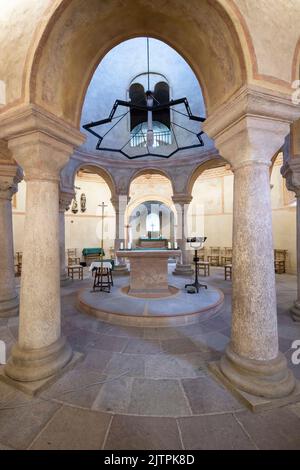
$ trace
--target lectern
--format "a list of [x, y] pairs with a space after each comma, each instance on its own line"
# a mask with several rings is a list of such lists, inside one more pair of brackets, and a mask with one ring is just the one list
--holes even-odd
[[198, 250], [200, 250], [203, 246], [204, 242], [206, 241], [207, 237], [195, 237], [191, 238], [188, 238], [187, 241], [190, 245], [195, 251], [194, 258], [193, 260], [195, 265], [195, 279], [194, 283], [185, 285], [185, 288], [192, 287], [194, 287], [197, 292], [198, 294], [199, 292], [199, 288], [203, 287], [203, 288], [207, 289], [207, 285], [206, 285], [199, 283], [198, 278], [198, 266], [200, 259], [198, 256]]

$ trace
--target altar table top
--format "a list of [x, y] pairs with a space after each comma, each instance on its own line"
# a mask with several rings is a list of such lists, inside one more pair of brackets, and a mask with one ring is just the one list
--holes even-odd
[[104, 268], [112, 269], [112, 263], [105, 261], [101, 262], [103, 263], [99, 262], [92, 262], [89, 268], [89, 271], [91, 271], [95, 268], [100, 268], [102, 266]]

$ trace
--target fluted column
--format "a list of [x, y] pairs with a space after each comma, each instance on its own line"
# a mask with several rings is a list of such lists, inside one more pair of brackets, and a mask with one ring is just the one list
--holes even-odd
[[[115, 210], [115, 233], [114, 250], [116, 254], [118, 250], [119, 252], [121, 242], [125, 245], [125, 214], [128, 202], [130, 198], [125, 194], [117, 194], [110, 199]], [[129, 272], [126, 263], [124, 259], [119, 258], [115, 264], [114, 273], [116, 275], [127, 275]]]
[[188, 236], [187, 216], [189, 205], [192, 200], [192, 196], [185, 194], [178, 195], [174, 195], [172, 198], [177, 212], [177, 233], [176, 235], [177, 241], [182, 253], [181, 260], [176, 263], [176, 267], [173, 273], [174, 275], [189, 276], [193, 275], [193, 270], [191, 264], [189, 260], [189, 253], [187, 248], [187, 244], [186, 240]]
[[24, 170], [27, 187], [21, 286], [19, 335], [17, 344], [13, 347], [12, 354], [5, 368], [6, 375], [12, 379], [26, 382], [37, 381], [52, 376], [67, 364], [72, 357], [71, 347], [61, 335], [60, 277], [59, 222], [59, 188], [60, 170], [66, 163], [73, 150], [72, 146], [64, 143], [41, 132], [33, 132], [23, 137], [19, 137], [10, 141], [9, 145], [15, 159]]
[[60, 251], [60, 284], [62, 287], [66, 285], [71, 281], [67, 274], [66, 268], [66, 264], [65, 259], [66, 259], [65, 252], [65, 213], [69, 208], [73, 199], [75, 194], [74, 190], [67, 191], [60, 190], [59, 197], [59, 219]]
[[289, 126], [282, 122], [265, 118], [244, 117], [218, 134], [215, 139], [216, 145], [222, 155], [231, 164], [234, 174], [233, 242], [233, 277], [231, 341], [220, 363], [220, 370], [233, 386], [250, 394], [270, 398], [287, 397], [295, 388], [295, 378], [288, 368], [286, 358], [278, 349], [277, 312], [274, 263], [269, 169], [272, 157], [283, 144], [285, 136], [288, 132]]
[[297, 204], [297, 215], [296, 228], [297, 250], [297, 298], [291, 308], [291, 313], [292, 317], [295, 321], [300, 322], [300, 158], [299, 157], [295, 158], [292, 158], [283, 165], [281, 172], [283, 176], [286, 180], [287, 190], [295, 192]]
[[23, 179], [22, 171], [15, 164], [0, 164], [0, 317], [8, 317], [17, 315], [19, 310], [19, 300], [15, 283], [14, 262], [13, 239], [12, 216], [12, 197], [17, 191], [18, 183]]

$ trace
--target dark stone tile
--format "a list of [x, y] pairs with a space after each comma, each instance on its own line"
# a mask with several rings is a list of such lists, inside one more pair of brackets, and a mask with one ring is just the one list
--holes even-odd
[[171, 418], [123, 416], [115, 416], [112, 422], [105, 447], [106, 450], [153, 450], [182, 449], [177, 426], [175, 419]]
[[0, 442], [5, 445], [18, 449], [26, 449], [34, 438], [48, 421], [60, 407], [60, 404], [41, 400], [36, 398], [30, 398], [25, 395], [23, 395], [13, 402], [10, 402], [0, 408]]
[[90, 408], [98, 394], [100, 389], [107, 377], [99, 371], [84, 369], [73, 369], [67, 373], [56, 382], [47, 390], [42, 393], [42, 396], [48, 398], [53, 398], [62, 402], [79, 406]]
[[229, 392], [210, 377], [200, 377], [202, 378], [190, 379], [183, 379], [182, 383], [193, 413], [196, 414], [231, 411], [232, 411], [244, 408]]
[[111, 376], [116, 376], [120, 374], [125, 374], [131, 377], [144, 377], [145, 373], [145, 358], [141, 355], [132, 355], [127, 354], [113, 353], [112, 357], [107, 364], [105, 370], [105, 374]]
[[258, 447], [259, 449], [266, 450], [300, 450], [300, 419], [287, 408], [281, 408], [258, 414], [254, 414], [250, 412], [239, 413], [237, 417]]
[[246, 450], [255, 449], [255, 447], [236, 420], [232, 414], [219, 414], [217, 415], [210, 415], [195, 417], [179, 418], [178, 422], [181, 432], [184, 448], [188, 450]]
[[109, 424], [111, 420], [111, 416], [103, 413], [90, 411], [72, 407], [63, 406], [38, 437], [31, 447], [32, 450], [98, 450], [102, 447]]
[[134, 354], [159, 354], [161, 351], [161, 346], [160, 341], [156, 340], [137, 339], [133, 339], [128, 342], [128, 343], [125, 349], [124, 349], [123, 353]]
[[179, 381], [170, 379], [171, 380], [134, 379], [132, 387], [132, 395], [128, 413], [157, 416], [186, 416], [190, 415], [190, 410], [186, 399], [180, 386]]
[[188, 338], [177, 338], [179, 339], [175, 339], [163, 340], [161, 343], [163, 351], [164, 351], [169, 354], [185, 354], [189, 353], [198, 352], [199, 351], [199, 347], [194, 343], [194, 341]]
[[115, 336], [109, 336], [105, 334], [100, 334], [90, 345], [91, 347], [102, 350], [115, 352], [119, 352], [123, 351], [129, 340], [127, 338]]
[[86, 352], [84, 360], [80, 361], [76, 366], [76, 369], [92, 369], [103, 372], [106, 367], [108, 363], [111, 359], [113, 355], [113, 353], [114, 352], [95, 349], [88, 349]]

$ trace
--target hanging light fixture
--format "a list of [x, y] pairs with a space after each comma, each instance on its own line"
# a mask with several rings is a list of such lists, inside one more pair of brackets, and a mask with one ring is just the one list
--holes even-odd
[[[168, 154], [158, 153], [153, 150], [155, 143], [155, 137], [153, 127], [153, 113], [166, 110], [171, 110], [187, 118], [192, 121], [196, 121], [202, 123], [207, 119], [192, 114], [187, 98], [182, 98], [170, 100], [166, 103], [160, 103], [156, 98], [151, 88], [150, 78], [151, 74], [150, 69], [150, 41], [147, 37], [147, 83], [148, 87], [143, 99], [144, 103], [140, 102], [126, 101], [117, 99], [114, 104], [108, 117], [97, 121], [84, 124], [83, 128], [98, 139], [96, 146], [96, 150], [119, 153], [129, 159], [136, 159], [144, 157], [151, 156], [162, 158], [169, 158], [177, 152], [204, 146], [204, 142], [202, 138], [204, 131], [195, 132], [175, 122], [171, 122], [170, 126], [173, 134], [176, 147]], [[102, 145], [104, 139], [109, 133], [113, 129], [118, 125], [131, 110], [146, 112], [147, 115], [145, 143], [147, 149], [146, 153], [135, 155], [130, 155], [125, 149], [128, 144], [136, 137], [137, 132], [133, 133], [128, 141], [120, 148], [116, 148], [106, 147]], [[197, 137], [197, 143], [189, 145], [179, 146], [175, 130], [175, 127], [182, 129]], [[102, 136], [94, 129], [112, 122], [117, 119], [117, 122]], [[115, 116], [118, 107], [124, 107], [129, 110], [120, 116]], [[176, 110], [175, 107], [184, 104], [186, 113]], [[138, 129], [141, 130], [143, 126], [141, 124]]]

